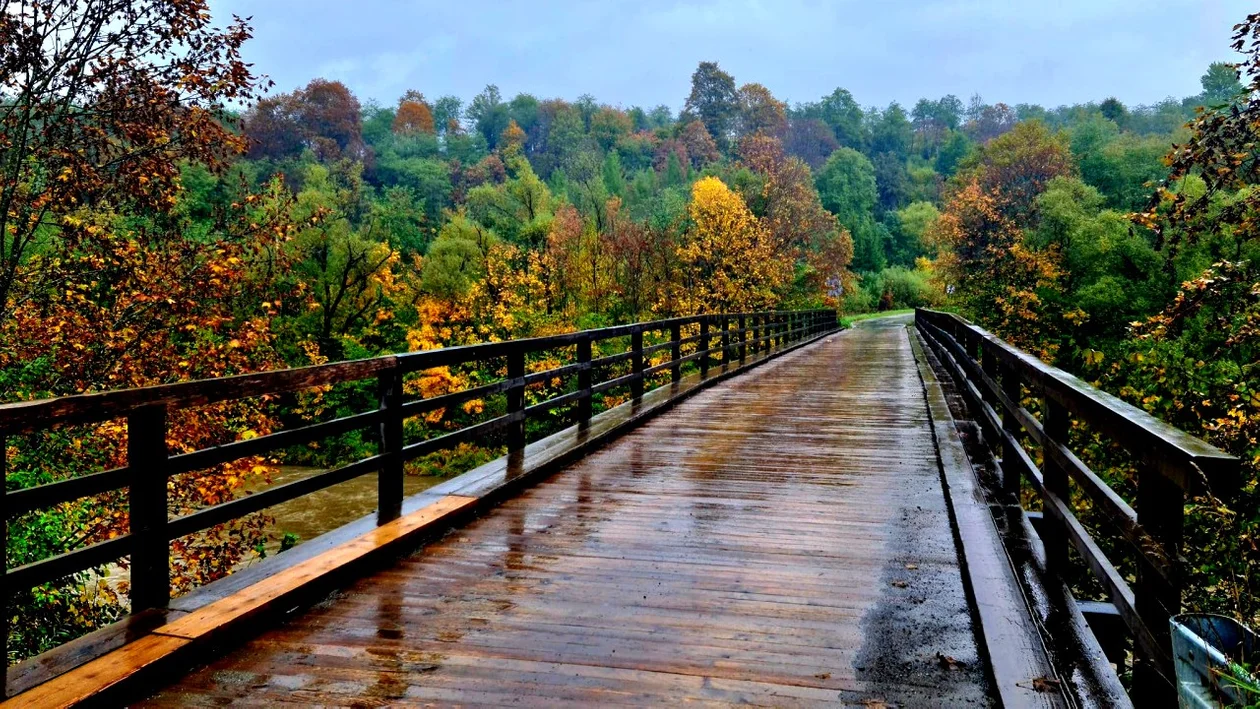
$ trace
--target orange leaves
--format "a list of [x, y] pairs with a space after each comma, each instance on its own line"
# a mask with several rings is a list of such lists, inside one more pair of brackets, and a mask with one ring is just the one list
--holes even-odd
[[405, 98], [400, 101], [392, 126], [392, 131], [396, 134], [405, 135], [415, 133], [431, 134], [435, 132], [434, 120], [431, 108], [418, 94], [416, 98]]

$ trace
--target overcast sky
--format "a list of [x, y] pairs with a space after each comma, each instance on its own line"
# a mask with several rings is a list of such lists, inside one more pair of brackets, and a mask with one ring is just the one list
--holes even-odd
[[688, 93], [690, 75], [700, 61], [715, 60], [740, 83], [760, 82], [789, 103], [814, 100], [839, 86], [849, 89], [862, 105], [884, 105], [896, 99], [909, 107], [920, 97], [981, 94], [987, 102], [1039, 103], [1049, 107], [1115, 96], [1131, 105], [1198, 93], [1200, 76], [1211, 61], [1233, 60], [1229, 47], [1230, 28], [1255, 7], [1242, 0], [776, 0], [472, 0], [432, 2], [393, 0], [210, 0], [217, 19], [224, 21], [232, 14], [253, 17], [254, 35], [246, 57], [277, 83], [275, 91], [290, 91], [317, 76], [343, 81], [362, 99], [391, 104], [407, 89], [417, 89], [430, 98], [453, 93], [467, 101], [489, 83], [497, 84], [506, 98], [521, 92], [571, 99], [588, 92], [604, 103], [623, 106], [667, 104], [677, 111]]

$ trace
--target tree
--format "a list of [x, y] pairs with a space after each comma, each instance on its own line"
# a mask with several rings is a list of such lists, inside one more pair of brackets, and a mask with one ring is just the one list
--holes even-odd
[[591, 135], [604, 151], [609, 151], [623, 137], [629, 134], [632, 129], [632, 122], [625, 113], [609, 107], [603, 107], [592, 116], [590, 126]]
[[800, 160], [786, 155], [779, 140], [762, 134], [756, 134], [744, 138], [739, 145], [740, 164], [762, 178], [760, 194], [754, 196], [763, 209], [758, 218], [771, 236], [778, 260], [790, 263], [801, 263], [808, 266], [807, 278], [818, 292], [809, 295], [823, 297], [828, 283], [847, 278], [853, 249], [850, 235], [839, 226], [835, 216], [822, 206], [807, 166]]
[[917, 259], [928, 254], [925, 236], [940, 215], [938, 210], [931, 202], [915, 202], [891, 215], [895, 222], [894, 227], [890, 229], [891, 236], [889, 260], [892, 265], [913, 266]]
[[362, 112], [359, 102], [343, 83], [315, 78], [305, 87], [290, 94], [283, 94], [260, 102], [244, 115], [244, 132], [252, 142], [251, 157], [281, 158], [295, 155], [303, 149], [312, 149], [323, 159], [332, 161], [344, 157], [363, 160], [367, 154], [362, 138]]
[[865, 150], [869, 140], [868, 130], [865, 124], [865, 112], [848, 91], [838, 87], [833, 93], [825, 97], [819, 102], [798, 107], [795, 112], [800, 118], [816, 118], [823, 121], [832, 129], [835, 139], [843, 146], [859, 150]]
[[908, 155], [913, 138], [913, 130], [904, 110], [898, 103], [893, 102], [885, 110], [872, 113], [868, 118], [871, 124], [871, 136], [868, 155], [876, 155], [888, 152], [903, 162]]
[[492, 246], [499, 240], [492, 231], [460, 214], [455, 214], [442, 228], [425, 257], [421, 282], [425, 292], [448, 301], [457, 301], [469, 293], [476, 282], [484, 278], [486, 271], [486, 260]]
[[[160, 3], [87, 1], [16, 4], [0, 12], [0, 171], [0, 392], [9, 401], [151, 385], [279, 367], [273, 325], [277, 312], [302, 305], [302, 292], [277, 287], [277, 274], [288, 270], [281, 247], [294, 233], [286, 214], [289, 197], [276, 180], [261, 195], [247, 192], [228, 168], [248, 143], [229, 121], [228, 107], [252, 102], [263, 86], [239, 55], [250, 29], [240, 20], [218, 29], [203, 2]], [[7, 647], [23, 658], [117, 618], [125, 607], [96, 571], [8, 595], [14, 617]], [[7, 489], [48, 483], [126, 465], [126, 431], [115, 422], [67, 428], [49, 436], [10, 438], [1, 454], [8, 458]], [[5, 564], [11, 568], [116, 537], [128, 528], [126, 492], [88, 496], [11, 522]], [[249, 556], [262, 537], [263, 517], [252, 515], [173, 542], [170, 559], [176, 593], [221, 576]], [[233, 442], [246, 430], [266, 433], [274, 423], [258, 401], [211, 405], [171, 415], [167, 442], [174, 453]], [[231, 498], [265, 461], [253, 457], [168, 480], [169, 513], [178, 517]]]
[[962, 131], [951, 131], [939, 149], [934, 165], [936, 172], [947, 178], [953, 175], [957, 168], [972, 151], [972, 143]]
[[[311, 294], [314, 306], [307, 315], [316, 322], [304, 330], [313, 334], [323, 356], [336, 360], [344, 358], [346, 339], [355, 339], [359, 329], [386, 308], [390, 297], [396, 290], [395, 268], [400, 257], [386, 242], [387, 233], [376, 233], [378, 224], [369, 221], [363, 229], [356, 229], [345, 216], [315, 219], [312, 225], [298, 231], [291, 245], [294, 267], [290, 272]], [[353, 184], [349, 189], [335, 183], [330, 171], [324, 165], [314, 164], [308, 167], [303, 190], [298, 196], [293, 215], [294, 222], [309, 223], [318, 215], [343, 215], [352, 210], [346, 201], [353, 200], [358, 186]], [[357, 180], [357, 172], [349, 178]]]
[[789, 122], [784, 144], [788, 153], [802, 159], [811, 169], [816, 170], [822, 166], [825, 161], [839, 146], [834, 133], [822, 120], [814, 118], [793, 118]]
[[785, 134], [787, 127], [786, 104], [776, 99], [766, 87], [760, 84], [750, 83], [739, 88], [737, 99], [739, 104], [737, 127], [737, 135], [744, 136], [760, 133], [779, 138]]
[[465, 112], [466, 116], [491, 149], [496, 147], [500, 136], [507, 127], [510, 120], [507, 106], [502, 102], [501, 95], [497, 86], [490, 84], [471, 101]]
[[1216, 62], [1209, 65], [1208, 69], [1201, 78], [1203, 104], [1210, 107], [1231, 103], [1237, 98], [1242, 91], [1243, 87], [1239, 79], [1238, 69], [1236, 65], [1222, 62]]
[[249, 146], [248, 156], [255, 159], [278, 159], [297, 155], [306, 147], [305, 132], [294, 109], [293, 101], [289, 95], [263, 98], [253, 105], [245, 115], [243, 123]]
[[625, 176], [618, 152], [612, 151], [607, 154], [602, 167], [602, 176], [606, 190], [611, 196], [620, 197], [625, 196], [626, 186]]
[[977, 142], [984, 143], [995, 138], [1012, 129], [1019, 121], [1014, 111], [1007, 104], [1000, 103], [991, 106], [987, 105], [973, 106], [970, 119], [963, 128]]
[[434, 103], [433, 110], [434, 123], [436, 132], [441, 135], [452, 135], [461, 133], [460, 117], [463, 115], [462, 100], [457, 97], [448, 95], [441, 97]]
[[724, 150], [728, 144], [739, 112], [738, 95], [733, 77], [720, 69], [717, 62], [701, 62], [692, 76], [692, 88], [684, 106], [684, 113], [701, 122], [719, 149]]
[[698, 169], [710, 163], [718, 160], [721, 156], [718, 145], [703, 123], [699, 121], [692, 121], [685, 126], [679, 135], [678, 142], [686, 149], [686, 154], [690, 159], [692, 167]]
[[1114, 97], [1109, 97], [1100, 104], [1099, 109], [1101, 114], [1106, 118], [1122, 128], [1127, 124], [1128, 112], [1124, 104]]
[[1010, 131], [979, 147], [973, 166], [960, 172], [957, 178], [961, 184], [974, 179], [996, 207], [1020, 226], [1029, 224], [1036, 209], [1036, 200], [1049, 182], [1055, 177], [1073, 175], [1076, 169], [1065, 133], [1052, 133], [1041, 121], [1029, 121], [1018, 124]]
[[408, 91], [400, 101], [392, 126], [392, 131], [396, 134], [426, 133], [431, 134], [435, 132], [435, 119], [431, 108], [419, 92]]
[[878, 204], [878, 192], [874, 167], [864, 155], [850, 148], [841, 148], [832, 154], [816, 177], [816, 184], [821, 202], [852, 235], [854, 255], [853, 266], [859, 271], [876, 271], [883, 267], [885, 256], [885, 235], [874, 222], [874, 212]]
[[883, 152], [875, 155], [871, 162], [874, 168], [879, 199], [879, 208], [884, 211], [893, 211], [904, 205], [908, 199], [909, 189], [909, 176], [904, 162], [897, 154], [890, 152]]
[[679, 279], [671, 293], [670, 309], [682, 313], [722, 312], [767, 309], [777, 302], [779, 291], [791, 277], [791, 266], [776, 257], [772, 237], [738, 196], [716, 177], [707, 177], [695, 182], [688, 211], [690, 224], [678, 249], [680, 268]]
[[253, 101], [261, 86], [239, 53], [250, 32], [242, 20], [221, 29], [213, 26], [204, 2], [160, 3], [90, 0], [78, 3], [65, 0], [8, 6], [0, 16], [0, 86], [4, 86], [0, 128], [0, 324], [9, 316], [20, 293], [19, 272], [33, 246], [51, 228], [72, 241], [78, 231], [66, 224], [63, 217], [86, 206], [109, 204], [121, 212], [169, 212], [178, 189], [179, 165], [188, 160], [222, 172], [229, 158], [244, 148], [243, 138], [219, 120], [229, 105]]
[[[507, 105], [507, 113], [510, 120], [515, 122], [527, 136], [534, 134], [533, 130], [541, 118], [541, 102], [531, 94], [519, 93]], [[527, 139], [524, 144], [527, 150], [532, 148]]]
[[1045, 306], [1050, 303], [1061, 303], [1061, 270], [1057, 251], [1036, 251], [1025, 242], [1025, 233], [1016, 220], [1003, 211], [1001, 192], [989, 193], [975, 177], [955, 188], [947, 200], [941, 214], [929, 231], [929, 239], [939, 250], [936, 265], [954, 299], [976, 318], [1001, 332], [1018, 346], [1052, 361], [1059, 348], [1057, 334], [1063, 319]]
[[363, 147], [361, 135], [361, 108], [358, 101], [345, 85], [340, 82], [314, 79], [302, 90], [294, 94], [296, 116], [308, 137], [309, 144], [318, 150], [321, 142], [336, 147], [335, 151], [328, 153], [330, 159], [341, 156], [360, 157]]

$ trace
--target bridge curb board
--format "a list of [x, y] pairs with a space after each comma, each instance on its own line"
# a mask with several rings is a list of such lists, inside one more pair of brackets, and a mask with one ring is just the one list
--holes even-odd
[[[530, 483], [590, 453], [696, 393], [792, 351], [837, 335], [839, 329], [830, 329], [777, 350], [747, 357], [746, 364], [724, 364], [663, 386], [592, 418], [589, 424], [572, 426], [403, 501], [403, 516], [378, 527], [374, 513], [237, 574], [208, 585], [180, 599], [173, 600], [162, 625], [29, 688], [0, 703], [0, 707], [67, 707], [82, 704], [121, 703], [166, 683], [159, 676], [192, 666], [212, 653], [268, 628], [267, 624], [306, 607], [391, 558], [407, 552], [494, 505]], [[296, 553], [304, 547], [320, 553]]]

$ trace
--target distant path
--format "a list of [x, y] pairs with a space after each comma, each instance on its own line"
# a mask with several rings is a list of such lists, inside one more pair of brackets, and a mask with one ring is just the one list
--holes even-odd
[[492, 513], [234, 651], [149, 700], [150, 706], [315, 704], [353, 706], [441, 703], [527, 705], [702, 702], [707, 703], [987, 706], [989, 691], [973, 635], [920, 381], [903, 322], [902, 317], [872, 320], [704, 392], [508, 502]]

